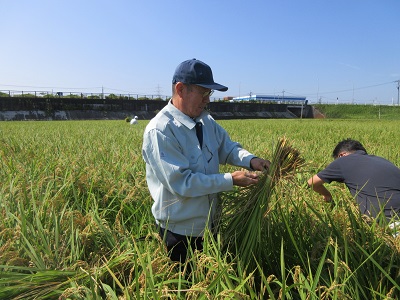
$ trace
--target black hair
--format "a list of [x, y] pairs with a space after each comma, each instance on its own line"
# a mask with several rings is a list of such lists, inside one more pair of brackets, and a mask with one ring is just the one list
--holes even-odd
[[366, 149], [364, 147], [359, 141], [348, 138], [344, 140], [343, 140], [337, 144], [334, 150], [333, 151], [332, 155], [334, 159], [338, 158], [339, 154], [343, 152], [353, 152], [358, 150], [362, 150], [366, 152], [367, 153]]

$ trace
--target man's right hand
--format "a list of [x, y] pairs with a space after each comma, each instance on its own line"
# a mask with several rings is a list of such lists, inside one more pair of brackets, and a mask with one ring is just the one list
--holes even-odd
[[258, 176], [256, 173], [247, 171], [236, 171], [231, 174], [232, 175], [233, 183], [234, 185], [242, 187], [246, 187], [250, 185], [255, 184], [258, 182]]

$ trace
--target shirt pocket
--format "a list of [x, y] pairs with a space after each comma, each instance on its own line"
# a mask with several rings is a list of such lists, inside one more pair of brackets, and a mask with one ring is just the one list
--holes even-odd
[[198, 146], [192, 146], [187, 148], [187, 156], [189, 163], [191, 167], [194, 166], [199, 165], [199, 164], [201, 160], [202, 153]]
[[207, 144], [203, 146], [203, 153], [205, 160], [208, 164], [212, 163], [213, 159], [216, 159], [218, 156], [218, 152], [217, 154], [218, 149], [214, 147], [213, 149], [212, 145], [207, 145]]

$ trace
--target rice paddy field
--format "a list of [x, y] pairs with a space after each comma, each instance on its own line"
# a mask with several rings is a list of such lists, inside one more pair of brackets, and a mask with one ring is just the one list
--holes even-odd
[[[380, 218], [373, 220], [359, 215], [353, 199], [343, 184], [332, 184], [328, 186], [334, 197], [334, 205], [324, 203], [321, 197], [306, 187], [307, 179], [331, 162], [331, 153], [337, 142], [348, 137], [362, 141], [369, 153], [385, 157], [400, 167], [399, 136], [400, 120], [318, 120], [304, 119], [300, 120], [230, 120], [218, 121], [230, 134], [232, 139], [238, 141], [247, 149], [258, 156], [268, 159], [272, 158], [278, 139], [285, 138], [300, 154], [305, 163], [291, 173], [290, 179], [282, 178], [270, 191], [264, 204], [262, 217], [248, 226], [254, 229], [257, 251], [244, 247], [248, 242], [231, 238], [234, 231], [230, 219], [241, 213], [237, 206], [234, 215], [229, 208], [248, 199], [249, 190], [239, 189], [220, 195], [223, 205], [220, 231], [218, 235], [205, 234], [205, 251], [191, 253], [189, 262], [192, 266], [192, 273], [188, 274], [170, 261], [156, 232], [150, 209], [152, 204], [145, 180], [145, 166], [141, 156], [142, 135], [148, 121], [140, 121], [138, 125], [130, 126], [126, 121], [102, 121], [0, 122], [0, 299], [398, 299], [400, 295], [400, 237], [395, 238]], [[221, 172], [230, 172], [237, 168], [221, 165]]]

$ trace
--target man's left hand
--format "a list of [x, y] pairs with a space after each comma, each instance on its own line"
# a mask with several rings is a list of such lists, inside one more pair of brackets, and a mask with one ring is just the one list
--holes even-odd
[[270, 165], [270, 161], [266, 160], [256, 157], [255, 157], [251, 159], [250, 164], [250, 165], [253, 170], [262, 171], [268, 170], [268, 169]]

